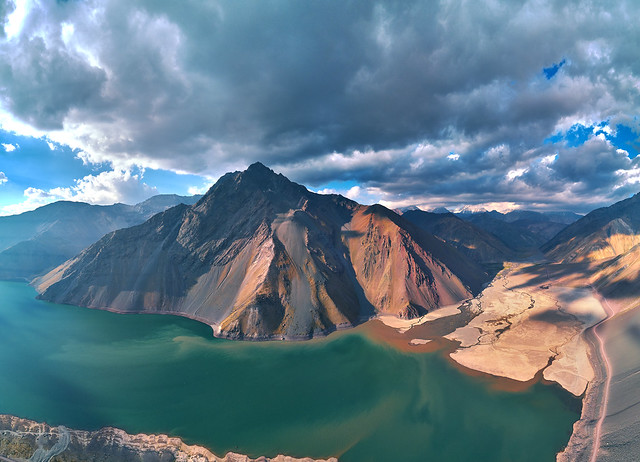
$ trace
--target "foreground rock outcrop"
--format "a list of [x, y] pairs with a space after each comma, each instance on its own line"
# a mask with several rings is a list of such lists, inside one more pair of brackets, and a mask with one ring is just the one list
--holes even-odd
[[378, 313], [391, 314], [405, 318], [417, 317], [434, 308], [467, 299], [479, 291], [487, 276], [482, 269], [455, 249], [382, 206], [364, 206], [340, 196], [315, 194], [258, 163], [241, 172], [230, 173], [222, 177], [199, 202], [192, 206], [177, 206], [153, 217], [144, 224], [112, 233], [35, 282], [43, 300], [124, 312], [159, 312], [183, 315], [212, 324], [216, 336], [257, 339], [280, 338], [306, 338], [341, 327], [351, 326]]
[[230, 452], [223, 457], [218, 457], [204, 447], [186, 444], [179, 438], [162, 435], [149, 435], [145, 434], [131, 435], [117, 428], [107, 427], [94, 432], [67, 429], [63, 427], [52, 427], [44, 423], [40, 423], [8, 415], [0, 415], [0, 455], [5, 459], [18, 461], [31, 460], [48, 460], [48, 456], [55, 454], [55, 461], [60, 462], [74, 462], [78, 461], [89, 462], [107, 461], [128, 462], [303, 462], [338, 462], [335, 458], [315, 461], [309, 458], [297, 458], [281, 455], [272, 458], [260, 457], [254, 460], [247, 456]]

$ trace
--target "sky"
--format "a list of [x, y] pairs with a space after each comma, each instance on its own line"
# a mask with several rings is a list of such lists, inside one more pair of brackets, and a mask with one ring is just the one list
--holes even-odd
[[257, 160], [314, 191], [342, 193], [359, 202], [398, 207], [417, 205], [424, 209], [468, 206], [504, 211], [515, 209], [589, 211], [640, 192], [640, 1], [449, 1], [359, 1], [69, 0], [0, 1], [0, 215], [15, 214], [61, 199], [101, 204], [136, 203], [158, 193], [201, 194], [223, 173], [243, 169]]

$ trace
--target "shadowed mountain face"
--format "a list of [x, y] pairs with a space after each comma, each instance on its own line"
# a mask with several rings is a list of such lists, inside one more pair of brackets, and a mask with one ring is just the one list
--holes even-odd
[[107, 206], [90, 205], [85, 203], [61, 201], [41, 207], [33, 211], [14, 216], [0, 217], [0, 279], [30, 279], [52, 269], [72, 257], [107, 233], [114, 230], [127, 227], [144, 222], [154, 214], [181, 203], [192, 204], [201, 196], [186, 197], [175, 195], [159, 195], [133, 206], [118, 204]]
[[192, 206], [179, 206], [157, 215], [141, 225], [111, 233], [73, 259], [50, 272], [37, 282], [43, 300], [122, 311], [166, 312], [185, 315], [212, 324], [217, 335], [235, 338], [304, 338], [342, 326], [350, 326], [376, 313], [388, 313], [406, 317], [415, 317], [433, 308], [463, 300], [478, 290], [487, 277], [481, 269], [454, 249], [382, 206], [362, 206], [341, 196], [314, 194], [258, 163], [241, 172], [230, 173], [222, 177], [199, 202]]
[[490, 212], [460, 213], [457, 216], [492, 234], [505, 244], [512, 251], [520, 253], [529, 253], [537, 251], [539, 247], [545, 243], [568, 225], [578, 219], [579, 215], [567, 212], [554, 212], [514, 211], [505, 214], [495, 211]]
[[593, 285], [604, 295], [610, 298], [621, 298], [638, 297], [640, 294], [640, 245], [636, 245], [629, 250], [616, 257], [609, 260], [598, 265], [593, 278]]
[[514, 258], [516, 253], [494, 235], [472, 224], [457, 217], [451, 213], [432, 213], [419, 210], [412, 210], [404, 213], [403, 217], [419, 227], [452, 245], [474, 261], [481, 263], [500, 263]]
[[593, 261], [608, 259], [625, 253], [640, 242], [640, 193], [632, 197], [614, 204], [612, 206], [598, 209], [591, 212], [562, 231], [542, 247], [548, 258], [557, 261], [570, 262]]

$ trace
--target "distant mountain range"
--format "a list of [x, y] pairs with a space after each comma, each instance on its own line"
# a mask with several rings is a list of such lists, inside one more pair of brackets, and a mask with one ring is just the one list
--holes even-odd
[[31, 279], [57, 266], [72, 257], [107, 233], [117, 229], [129, 227], [144, 222], [156, 213], [181, 203], [193, 204], [202, 196], [158, 195], [136, 205], [117, 204], [109, 206], [90, 205], [82, 202], [59, 201], [19, 215], [0, 217], [0, 279]]
[[496, 236], [512, 250], [519, 253], [534, 252], [541, 246], [572, 222], [577, 220], [582, 216], [568, 212], [549, 212], [513, 211], [505, 214], [495, 211], [489, 212], [469, 212], [456, 214], [457, 216]]
[[404, 213], [403, 217], [417, 226], [449, 243], [473, 260], [482, 264], [501, 262], [515, 258], [518, 253], [493, 234], [470, 222], [464, 220], [451, 213], [433, 213], [420, 210], [411, 210]]
[[352, 326], [378, 313], [387, 313], [406, 318], [417, 317], [436, 307], [455, 303], [473, 296], [489, 278], [482, 268], [453, 247], [383, 206], [364, 206], [338, 195], [318, 195], [256, 162], [245, 171], [226, 174], [193, 206], [180, 205], [158, 214], [143, 224], [110, 233], [75, 257], [36, 281], [42, 299], [56, 302], [126, 312], [161, 312], [185, 315], [211, 324], [218, 336], [237, 338], [305, 338], [344, 326]]

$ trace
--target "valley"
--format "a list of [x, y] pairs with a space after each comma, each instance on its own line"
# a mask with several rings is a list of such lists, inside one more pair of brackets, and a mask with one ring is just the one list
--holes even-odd
[[[638, 347], [636, 334], [639, 278], [640, 195], [586, 215], [521, 212], [436, 213], [413, 210], [397, 213], [380, 205], [366, 206], [337, 195], [316, 194], [258, 163], [241, 172], [226, 173], [205, 195], [167, 209], [134, 226], [112, 231], [53, 269], [43, 267], [31, 282], [39, 294], [23, 283], [0, 282], [5, 347], [0, 363], [11, 379], [0, 379], [0, 411], [11, 425], [38, 426], [9, 415], [70, 427], [78, 451], [94, 455], [124, 451], [134, 459], [165, 460], [232, 460], [236, 457], [288, 457], [366, 461], [376, 457], [422, 460], [424, 454], [459, 460], [614, 460], [634, 449], [637, 361], [624, 353]], [[183, 438], [145, 453], [140, 441], [170, 441], [154, 433]], [[5, 434], [5, 447], [23, 447], [18, 433]], [[117, 438], [104, 437], [102, 427], [117, 427]], [[461, 430], [470, 452], [454, 445]], [[469, 420], [487, 423], [480, 431], [469, 425]], [[33, 440], [24, 440], [25, 447], [35, 450]], [[103, 441], [91, 447], [78, 441]], [[513, 430], [528, 427], [527, 436]], [[19, 360], [9, 352], [20, 351]]]

